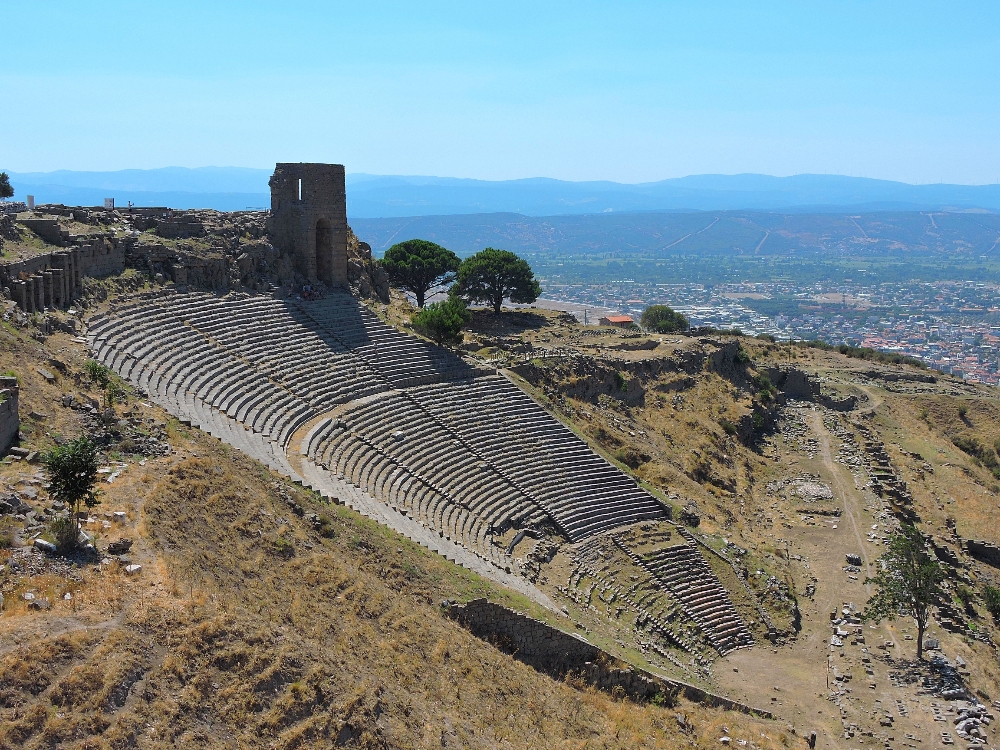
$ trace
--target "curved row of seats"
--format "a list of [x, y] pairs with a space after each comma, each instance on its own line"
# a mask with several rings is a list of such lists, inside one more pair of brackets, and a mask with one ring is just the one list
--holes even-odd
[[663, 506], [628, 477], [597, 455], [577, 436], [503, 377], [489, 376], [465, 381], [417, 387], [409, 390], [414, 399], [455, 433], [467, 445], [522, 490], [550, 515], [572, 540], [577, 541], [618, 526], [667, 517]]
[[439, 520], [432, 511], [430, 515], [413, 494], [428, 488], [443, 500], [465, 510], [474, 521], [476, 545], [482, 549], [483, 541], [512, 528], [538, 527], [545, 523], [547, 515], [511, 482], [478, 457], [404, 392], [394, 391], [375, 399], [353, 404], [311, 437], [306, 453], [313, 461], [345, 476], [356, 474], [354, 458], [359, 445], [366, 446], [395, 468], [405, 469], [406, 475], [419, 479], [419, 484], [408, 484], [401, 479], [387, 483], [376, 471], [368, 481], [375, 496], [390, 498], [405, 487], [400, 503], [420, 514], [435, 526]]
[[284, 446], [296, 429], [319, 414], [337, 409], [341, 412], [310, 445], [309, 457], [388, 502], [408, 509], [436, 529], [493, 558], [492, 537], [510, 528], [539, 527], [550, 519], [575, 541], [611, 528], [665, 516], [662, 506], [622, 473], [592, 452], [581, 440], [502, 377], [468, 377], [478, 373], [458, 357], [390, 328], [348, 294], [335, 294], [315, 302], [288, 302], [261, 295], [145, 294], [110, 314], [92, 318], [89, 333], [97, 358], [152, 393], [216, 410]]
[[283, 446], [296, 428], [316, 415], [308, 403], [282, 387], [195, 329], [179, 322], [173, 312], [155, 298], [142, 300], [119, 310], [113, 315], [91, 320], [88, 335], [96, 359], [149, 393], [175, 400], [194, 400], [222, 413]]
[[399, 388], [445, 380], [472, 377], [474, 368], [451, 353], [403, 333], [383, 322], [370, 310], [347, 293], [334, 293], [321, 300], [296, 302], [294, 305], [300, 318], [309, 322], [365, 360], [373, 368], [393, 387]]
[[691, 544], [682, 544], [660, 550], [650, 555], [633, 555], [633, 559], [664, 583], [681, 602], [690, 615], [697, 621], [715, 648], [724, 655], [736, 649], [753, 645], [753, 638], [737, 612], [727, 592], [696, 547]]

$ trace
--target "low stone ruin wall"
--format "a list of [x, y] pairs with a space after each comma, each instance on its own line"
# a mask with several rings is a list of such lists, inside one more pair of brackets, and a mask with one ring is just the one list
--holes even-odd
[[994, 567], [1000, 568], [1000, 547], [991, 543], [981, 540], [966, 540], [964, 544], [967, 552], [975, 559]]
[[19, 422], [18, 401], [19, 391], [16, 378], [8, 377], [0, 377], [0, 398], [2, 402], [0, 406], [0, 455], [3, 455], [18, 438], [19, 430]]
[[126, 268], [125, 244], [112, 236], [97, 235], [80, 240], [77, 246], [42, 254], [17, 262], [0, 265], [0, 285], [9, 290], [10, 296], [24, 312], [30, 313], [50, 309], [68, 307], [81, 290], [83, 277], [102, 277], [122, 273]]
[[773, 719], [773, 714], [707, 692], [693, 685], [660, 677], [628, 665], [579, 636], [567, 633], [536, 619], [484, 599], [475, 599], [466, 604], [448, 604], [447, 614], [480, 638], [490, 641], [498, 648], [534, 668], [558, 678], [571, 677], [604, 691], [622, 694], [638, 701], [650, 700], [658, 694], [680, 693], [689, 700]]

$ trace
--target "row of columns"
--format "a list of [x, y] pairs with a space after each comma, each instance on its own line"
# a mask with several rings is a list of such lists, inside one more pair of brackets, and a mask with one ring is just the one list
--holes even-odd
[[12, 281], [11, 292], [12, 298], [25, 313], [40, 312], [47, 308], [67, 307], [73, 299], [81, 284], [80, 248], [74, 248], [69, 250], [55, 252], [50, 255], [52, 267], [35, 273], [25, 279]]

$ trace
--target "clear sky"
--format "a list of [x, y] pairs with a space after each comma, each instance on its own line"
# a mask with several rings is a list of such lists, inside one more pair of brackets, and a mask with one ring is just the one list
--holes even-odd
[[640, 182], [699, 173], [836, 173], [917, 182], [991, 183], [1000, 180], [1000, 2], [657, 2], [405, 2], [197, 2], [0, 2], [0, 166], [16, 171], [91, 170], [207, 165], [269, 167], [277, 161], [343, 162], [349, 172], [433, 175], [501, 179], [536, 176]]

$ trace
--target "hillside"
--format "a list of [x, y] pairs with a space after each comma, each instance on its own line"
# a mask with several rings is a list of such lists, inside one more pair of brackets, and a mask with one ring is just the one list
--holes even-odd
[[[438, 601], [483, 596], [547, 617], [537, 608], [340, 506], [330, 506], [197, 429], [185, 428], [158, 409], [132, 399], [113, 430], [100, 426], [81, 403], [99, 395], [81, 373], [85, 352], [69, 335], [58, 333], [38, 341], [9, 325], [2, 330], [1, 368], [14, 368], [22, 382], [25, 446], [37, 450], [84, 430], [105, 433], [104, 453], [115, 471], [86, 527], [101, 548], [121, 536], [135, 540], [127, 561], [142, 566], [141, 574], [126, 575], [121, 558], [69, 563], [18, 547], [18, 541], [2, 552], [3, 615], [0, 619], [0, 747], [330, 747], [638, 747], [715, 746], [724, 731], [764, 749], [798, 743], [785, 726], [682, 702], [676, 709], [636, 704], [551, 679], [518, 662], [444, 617]], [[35, 478], [38, 467], [8, 458], [1, 465], [5, 484], [15, 488], [39, 520], [50, 505]], [[52, 384], [36, 370], [57, 356], [65, 369]], [[62, 393], [74, 394], [76, 408], [62, 406]], [[23, 522], [9, 516], [5, 528], [19, 529]], [[126, 521], [109, 520], [113, 511], [124, 511]], [[34, 609], [24, 595], [48, 605]]]
[[[663, 505], [670, 519], [635, 523], [575, 542], [547, 525], [504, 540], [520, 575], [556, 606], [550, 611], [272, 472], [233, 448], [136, 398], [111, 421], [102, 421], [86, 404], [99, 395], [83, 374], [84, 345], [62, 329], [62, 313], [23, 318], [5, 328], [3, 362], [21, 376], [24, 448], [38, 450], [86, 429], [102, 436], [110, 480], [88, 526], [101, 548], [122, 535], [136, 542], [126, 556], [73, 566], [18, 547], [55, 514], [36, 466], [5, 459], [2, 478], [22, 507], [4, 520], [14, 546], [4, 553], [1, 683], [4, 721], [0, 739], [8, 746], [161, 746], [212, 741], [250, 747], [328, 746], [629, 747], [717, 746], [722, 735], [760, 747], [795, 746], [814, 729], [821, 747], [838, 747], [839, 738], [938, 740], [941, 715], [1000, 697], [994, 645], [1000, 633], [987, 609], [987, 586], [998, 585], [998, 504], [996, 391], [923, 370], [809, 347], [716, 333], [654, 337], [584, 326], [559, 313], [529, 310], [495, 316], [478, 312], [461, 348], [476, 367], [500, 371]], [[586, 638], [620, 661], [773, 712], [773, 722], [681, 701], [674, 709], [616, 698], [571, 681], [555, 680], [510, 656], [509, 642], [480, 640], [446, 616], [440, 602], [484, 597]], [[913, 627], [904, 620], [863, 626], [855, 621], [871, 591], [865, 584], [888, 537], [903, 520], [916, 522], [947, 571], [951, 597], [934, 611], [928, 661], [913, 663]], [[159, 292], [103, 303], [98, 293], [83, 301], [86, 321], [112, 321], [147, 300], [187, 300]], [[412, 308], [395, 296], [389, 305], [369, 301], [364, 325], [406, 327]], [[724, 618], [705, 617], [685, 592], [694, 583], [729, 601]], [[189, 305], [274, 304], [267, 296], [192, 297]], [[753, 643], [724, 641], [743, 626]], [[141, 574], [127, 576], [123, 563], [140, 563]], [[347, 473], [358, 488], [369, 480]]]

